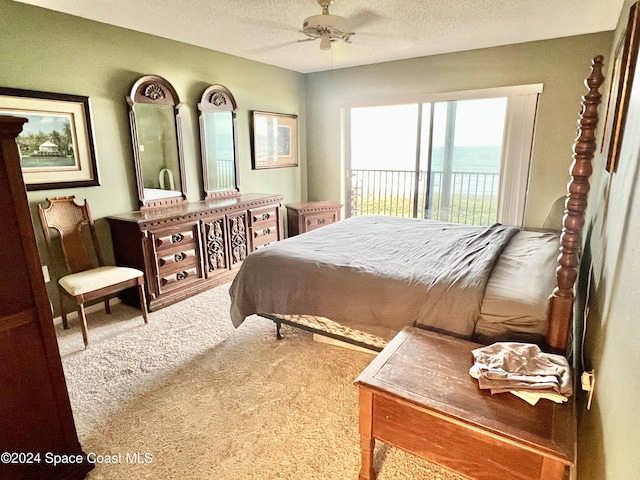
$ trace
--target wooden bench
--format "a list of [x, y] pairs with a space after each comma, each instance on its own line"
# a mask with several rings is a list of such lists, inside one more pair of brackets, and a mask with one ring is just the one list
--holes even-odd
[[567, 469], [574, 464], [576, 443], [575, 404], [572, 397], [565, 405], [541, 399], [534, 407], [510, 393], [494, 395], [479, 389], [477, 382], [467, 373], [473, 362], [471, 351], [482, 345], [414, 328], [404, 328], [356, 379], [360, 397], [360, 427], [362, 463], [359, 480], [373, 480], [377, 477], [373, 467], [373, 451], [376, 439], [475, 479], [517, 479], [562, 480]]

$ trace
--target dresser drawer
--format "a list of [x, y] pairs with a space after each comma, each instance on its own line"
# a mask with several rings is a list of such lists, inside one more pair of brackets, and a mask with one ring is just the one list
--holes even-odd
[[196, 242], [196, 228], [198, 227], [192, 225], [188, 228], [182, 228], [177, 230], [167, 231], [155, 234], [153, 234], [153, 240], [156, 251], [159, 253], [166, 250], [183, 247], [187, 249], [194, 246]]
[[199, 269], [197, 265], [182, 269], [172, 273], [160, 274], [160, 286], [162, 291], [166, 291], [171, 289], [180, 287], [197, 280], [200, 278]]
[[316, 229], [337, 222], [337, 217], [335, 212], [321, 212], [323, 213], [309, 214], [304, 215], [304, 231], [308, 232]]
[[250, 216], [250, 224], [252, 227], [259, 228], [265, 226], [277, 225], [277, 216], [278, 214], [276, 205], [264, 208], [249, 210]]
[[183, 250], [173, 253], [171, 253], [158, 257], [158, 264], [160, 271], [177, 268], [179, 268], [184, 265], [192, 265], [196, 263], [197, 259], [197, 254], [195, 248], [187, 250]]
[[261, 228], [251, 228], [252, 238], [252, 243], [253, 249], [256, 249], [267, 244], [274, 242], [278, 240], [278, 229], [277, 225], [270, 226]]

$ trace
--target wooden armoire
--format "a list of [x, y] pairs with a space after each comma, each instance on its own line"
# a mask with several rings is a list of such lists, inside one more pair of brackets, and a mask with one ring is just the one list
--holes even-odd
[[[21, 131], [26, 119], [0, 115], [0, 355], [0, 478], [6, 480], [29, 479], [82, 479], [93, 466], [86, 461], [77, 436], [52, 319], [52, 313], [47, 295], [20, 165], [19, 153], [15, 139]], [[54, 455], [64, 455], [64, 463], [53, 466]]]

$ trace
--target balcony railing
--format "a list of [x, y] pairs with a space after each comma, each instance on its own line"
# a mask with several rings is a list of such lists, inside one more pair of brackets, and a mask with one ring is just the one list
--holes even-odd
[[471, 172], [452, 172], [446, 176], [441, 172], [431, 172], [431, 181], [428, 183], [428, 172], [419, 170], [417, 180], [415, 171], [401, 170], [375, 170], [351, 169], [350, 174], [351, 185], [349, 193], [347, 217], [366, 214], [379, 214], [408, 217], [425, 218], [477, 225], [488, 225], [496, 222], [499, 181], [499, 173]]

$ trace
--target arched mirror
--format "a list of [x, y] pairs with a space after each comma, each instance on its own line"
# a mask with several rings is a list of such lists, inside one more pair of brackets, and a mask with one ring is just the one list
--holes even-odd
[[200, 128], [204, 190], [206, 198], [216, 198], [235, 195], [239, 193], [237, 154], [236, 103], [234, 97], [228, 89], [221, 85], [212, 85], [204, 91], [201, 101], [198, 105], [200, 112]]
[[140, 208], [156, 207], [186, 202], [186, 193], [180, 117], [179, 112], [180, 103], [177, 93], [171, 84], [161, 76], [148, 75], [139, 79], [133, 86], [130, 95], [127, 99], [129, 111]]

